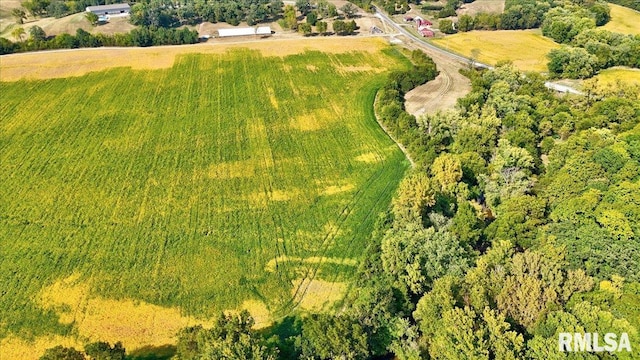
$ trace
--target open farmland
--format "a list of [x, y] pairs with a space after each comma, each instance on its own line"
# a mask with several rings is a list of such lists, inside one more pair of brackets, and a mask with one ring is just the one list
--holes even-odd
[[394, 50], [335, 53], [312, 51], [282, 57], [266, 56], [255, 50], [235, 49], [223, 54], [187, 54], [178, 56], [172, 68], [140, 70], [119, 67], [75, 77], [0, 83], [0, 271], [0, 340], [0, 358], [36, 357], [45, 346], [90, 340], [123, 341], [127, 349], [172, 343], [174, 331], [189, 324], [204, 323], [221, 311], [248, 308], [262, 324], [298, 308], [313, 310], [327, 309], [343, 296], [380, 210], [385, 209], [408, 164], [402, 153], [376, 124], [371, 109], [377, 87], [384, 82], [386, 70], [404, 68], [408, 63]]
[[494, 65], [500, 61], [509, 60], [519, 69], [523, 71], [547, 71], [547, 61], [546, 54], [551, 50], [560, 46], [552, 40], [544, 37], [539, 30], [501, 30], [499, 31], [475, 31], [460, 33], [433, 40], [436, 45], [468, 57], [472, 56], [475, 49], [478, 53], [477, 60], [487, 64]]
[[623, 6], [609, 3], [609, 6], [611, 10], [611, 20], [601, 28], [614, 32], [625, 34], [640, 35], [640, 12], [634, 10]]
[[623, 84], [634, 85], [640, 85], [640, 69], [623, 68], [617, 67], [601, 70], [595, 77], [599, 82], [606, 85], [613, 84], [619, 82]]

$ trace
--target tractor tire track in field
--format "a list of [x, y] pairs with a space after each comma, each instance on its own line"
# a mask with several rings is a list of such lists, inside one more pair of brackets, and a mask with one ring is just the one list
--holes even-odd
[[[362, 186], [358, 187], [358, 191], [354, 194], [349, 204], [345, 205], [338, 218], [335, 229], [326, 234], [317, 255], [320, 261], [309, 267], [289, 301], [282, 306], [279, 312], [286, 313], [286, 308], [293, 309], [300, 305], [317, 273], [322, 265], [332, 242], [348, 218], [354, 208], [356, 208], [365, 193], [364, 190], [368, 188], [371, 184], [375, 182], [389, 170], [389, 164], [387, 161], [386, 166], [380, 168], [368, 178]], [[379, 121], [374, 111], [372, 114], [378, 124], [383, 130], [399, 147], [403, 152], [413, 168], [414, 163], [405, 148], [393, 138]], [[377, 204], [384, 198], [386, 191], [381, 191], [373, 204]], [[374, 206], [372, 206], [364, 219], [365, 224], [373, 213]], [[387, 190], [391, 186], [389, 182], [385, 185], [384, 190]], [[373, 103], [377, 97], [377, 89], [373, 95]], [[351, 244], [354, 238], [348, 243]], [[375, 103], [370, 106], [375, 106]]]
[[336, 224], [336, 228], [328, 232], [324, 237], [321, 243], [320, 248], [316, 255], [321, 260], [309, 267], [302, 278], [298, 286], [294, 292], [290, 300], [283, 305], [281, 309], [286, 313], [287, 308], [292, 310], [301, 303], [311, 283], [314, 279], [319, 269], [324, 262], [323, 260], [333, 240], [340, 230], [348, 218], [352, 209], [356, 207], [368, 185], [375, 181], [385, 169], [383, 167], [369, 177], [363, 186], [359, 187], [349, 204], [345, 205], [337, 219]]
[[438, 52], [434, 51], [428, 48], [409, 42], [405, 45], [412, 50], [420, 49], [430, 56], [436, 64], [439, 74], [435, 79], [413, 89], [405, 95], [405, 106], [408, 112], [417, 117], [426, 114], [432, 114], [438, 111], [443, 111], [454, 109], [457, 103], [457, 99], [467, 94], [471, 89], [471, 83], [469, 79], [458, 72], [465, 67], [460, 61], [454, 61]]

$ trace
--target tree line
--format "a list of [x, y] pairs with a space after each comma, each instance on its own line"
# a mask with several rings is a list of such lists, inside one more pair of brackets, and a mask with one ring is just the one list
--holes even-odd
[[130, 18], [130, 22], [135, 25], [163, 27], [175, 27], [183, 25], [195, 25], [206, 21], [214, 23], [223, 22], [235, 26], [242, 22], [246, 22], [251, 26], [262, 22], [273, 21], [282, 15], [284, 5], [281, 0], [232, 0], [210, 1], [167, 2], [154, 0], [138, 2], [132, 6]]
[[160, 45], [172, 45], [193, 44], [198, 42], [198, 32], [186, 28], [180, 29], [171, 29], [148, 27], [141, 27], [133, 30], [128, 33], [111, 35], [101, 34], [92, 34], [82, 29], [77, 29], [75, 36], [66, 33], [48, 37], [42, 28], [35, 26], [29, 29], [29, 37], [25, 39], [26, 35], [24, 30], [17, 36], [16, 43], [0, 37], [0, 55], [21, 52], [44, 50], [112, 46], [125, 47], [144, 47]]

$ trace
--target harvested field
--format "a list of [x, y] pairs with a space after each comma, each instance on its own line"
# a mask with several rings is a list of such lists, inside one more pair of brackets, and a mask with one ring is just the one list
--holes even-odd
[[601, 28], [614, 32], [622, 33], [623, 34], [640, 35], [640, 12], [634, 10], [623, 6], [609, 3], [609, 6], [611, 10], [611, 20]]
[[595, 77], [600, 83], [606, 85], [615, 83], [620, 82], [624, 84], [635, 85], [640, 85], [640, 69], [622, 68], [617, 67], [600, 71]]
[[539, 30], [503, 30], [499, 31], [474, 31], [456, 34], [433, 40], [434, 44], [468, 57], [472, 56], [473, 52], [477, 51], [477, 61], [493, 65], [500, 61], [507, 60], [512, 61], [515, 66], [523, 71], [536, 71], [543, 72], [547, 70], [547, 61], [546, 54], [551, 50], [560, 46], [552, 40], [544, 37]]
[[[254, 40], [238, 43], [209, 43], [175, 46], [165, 46], [145, 48], [90, 48], [74, 50], [60, 50], [44, 52], [15, 54], [2, 56], [1, 61], [0, 81], [14, 81], [20, 79], [38, 79], [61, 78], [73, 76], [79, 76], [92, 72], [122, 67], [127, 67], [138, 70], [145, 69], [164, 69], [173, 66], [178, 55], [198, 53], [205, 54], [223, 54], [232, 49], [250, 47], [265, 56], [276, 56], [283, 57], [307, 50], [311, 50], [337, 54], [351, 51], [371, 53], [376, 53], [388, 45], [380, 38], [346, 38], [339, 41], [329, 38], [321, 38], [310, 41], [299, 38], [294, 39], [268, 39]], [[347, 64], [342, 67], [355, 66], [352, 64]]]
[[[297, 309], [328, 310], [344, 296], [378, 215], [389, 203], [393, 192], [409, 165], [405, 157], [371, 117], [375, 90], [385, 81], [386, 72], [408, 66], [400, 54], [377, 40], [347, 40], [341, 41], [272, 41], [230, 46], [203, 45], [146, 49], [100, 49], [3, 56], [0, 111], [0, 241], [0, 288], [12, 290], [0, 297], [0, 358], [36, 359], [51, 344], [82, 344], [88, 341], [122, 341], [128, 350], [173, 343], [175, 330], [190, 324], [206, 323], [223, 311], [251, 310], [262, 326]], [[64, 69], [78, 67], [89, 57], [81, 71]]]

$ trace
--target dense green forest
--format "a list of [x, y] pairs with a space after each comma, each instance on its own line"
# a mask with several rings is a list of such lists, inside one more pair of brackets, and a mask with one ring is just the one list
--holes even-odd
[[[417, 165], [401, 184], [389, 210], [380, 216], [350, 295], [334, 313], [287, 317], [265, 330], [252, 330], [253, 319], [247, 314], [221, 316], [212, 328], [192, 327], [181, 331], [175, 354], [178, 359], [365, 359], [392, 355], [399, 359], [567, 359], [558, 349], [559, 332], [628, 333], [633, 352], [573, 354], [574, 359], [637, 359], [640, 346], [640, 111], [640, 87], [600, 87], [588, 83], [584, 96], [559, 96], [544, 87], [544, 78], [535, 74], [523, 74], [507, 63], [491, 71], [465, 73], [472, 79], [473, 90], [459, 101], [457, 110], [418, 119], [406, 113], [401, 100], [406, 91], [436, 76], [435, 64], [423, 54], [413, 53], [414, 70], [391, 74], [376, 103], [377, 114], [391, 133], [407, 146]], [[58, 347], [49, 352], [70, 351]]]

